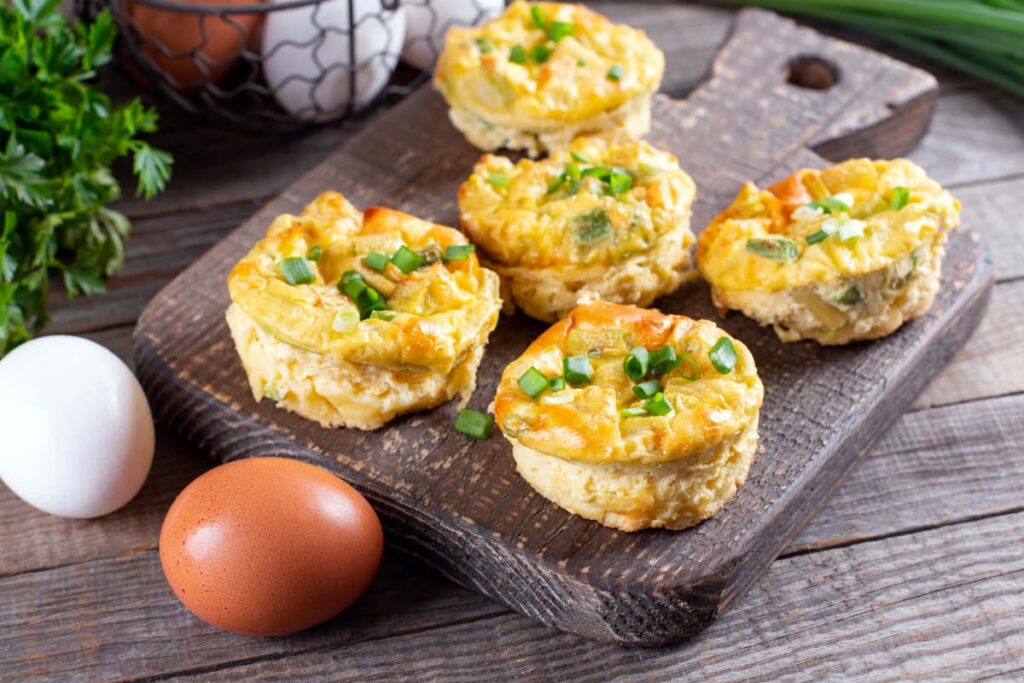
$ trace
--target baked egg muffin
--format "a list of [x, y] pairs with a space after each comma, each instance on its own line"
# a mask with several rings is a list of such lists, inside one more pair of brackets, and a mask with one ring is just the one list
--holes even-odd
[[691, 207], [696, 193], [695, 185], [671, 154], [620, 133], [578, 137], [569, 148], [541, 161], [523, 159], [514, 164], [506, 158], [485, 153], [459, 191], [460, 220], [464, 232], [483, 250], [486, 263], [500, 274], [511, 298], [529, 316], [551, 322], [569, 313], [582, 293], [591, 292], [608, 301], [646, 306], [696, 275], [689, 250], [695, 240], [690, 228]]
[[743, 485], [756, 451], [758, 418], [764, 391], [748, 348], [710, 322], [590, 299], [542, 334], [504, 370], [493, 402], [497, 424], [511, 444], [518, 471], [539, 493], [570, 512], [625, 532], [658, 527], [682, 530], [714, 515]]
[[643, 31], [615, 23], [583, 6], [554, 3], [530, 3], [519, 1], [512, 3], [502, 15], [477, 27], [454, 27], [449, 30], [434, 75], [434, 85], [446, 99], [452, 124], [474, 145], [482, 150], [517, 149], [536, 157], [544, 151], [563, 149], [579, 134], [619, 128], [639, 138], [649, 131], [651, 98], [658, 88], [664, 72], [664, 56]]
[[469, 397], [490, 331], [496, 326], [501, 305], [498, 276], [480, 265], [472, 247], [458, 231], [389, 209], [372, 208], [361, 214], [338, 192], [326, 192], [315, 199], [299, 216], [284, 214], [275, 219], [264, 238], [233, 268], [227, 281], [232, 302], [225, 316], [256, 401], [266, 397], [282, 407], [328, 427], [378, 428], [401, 413], [433, 407], [460, 394]]
[[727, 209], [717, 216], [698, 238], [697, 258], [701, 275], [711, 284], [714, 303], [720, 310], [735, 309], [772, 328], [783, 342], [812, 339], [828, 346], [878, 338], [892, 333], [906, 321], [922, 315], [930, 308], [937, 290], [947, 232], [959, 225], [960, 203], [916, 165], [906, 159], [884, 160], [854, 159], [823, 170], [802, 169], [764, 191], [748, 182]]

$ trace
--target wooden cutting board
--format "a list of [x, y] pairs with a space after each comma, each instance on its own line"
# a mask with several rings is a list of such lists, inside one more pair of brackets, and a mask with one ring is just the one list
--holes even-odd
[[[146, 308], [135, 334], [136, 367], [158, 419], [221, 462], [250, 456], [285, 455], [329, 468], [364, 492], [381, 516], [390, 548], [542, 622], [595, 639], [627, 644], [658, 645], [693, 636], [736, 600], [819, 508], [849, 470], [963, 344], [982, 316], [992, 284], [992, 272], [975, 234], [967, 228], [952, 235], [943, 269], [942, 288], [931, 312], [883, 341], [826, 349], [811, 343], [781, 345], [772, 333], [735, 313], [723, 319], [712, 310], [706, 285], [689, 285], [656, 303], [663, 311], [713, 319], [752, 348], [766, 388], [759, 453], [746, 484], [718, 516], [684, 532], [621, 533], [568, 514], [539, 496], [516, 474], [508, 443], [499, 435], [481, 443], [454, 432], [455, 404], [400, 418], [379, 431], [328, 430], [252, 398], [224, 321], [227, 272], [281, 212], [297, 212], [323, 189], [340, 190], [362, 209], [379, 203], [444, 224], [457, 225], [456, 191], [479, 155], [449, 124], [442, 99], [426, 87], [371, 122], [365, 130], [250, 219], [161, 291]], [[765, 11], [744, 10], [705, 83], [684, 102], [657, 96], [650, 141], [675, 153], [700, 187], [693, 227], [698, 230], [734, 196], [743, 181], [771, 182], [796, 168], [856, 156], [892, 157], [909, 150], [927, 128], [937, 85], [929, 74], [871, 51], [817, 34]], [[488, 346], [471, 406], [486, 411], [502, 368], [544, 329], [540, 323], [518, 316], [502, 318]]]

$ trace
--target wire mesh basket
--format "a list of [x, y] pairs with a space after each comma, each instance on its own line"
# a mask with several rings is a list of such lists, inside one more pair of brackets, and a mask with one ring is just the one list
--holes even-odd
[[[474, 25], [501, 11], [505, 0], [240, 0], [212, 0], [220, 4], [205, 4], [207, 0], [107, 0], [133, 71], [182, 108], [221, 124], [250, 131], [285, 132], [312, 124], [342, 120], [403, 96], [425, 81], [443, 46], [444, 33], [453, 25]], [[86, 18], [97, 11], [103, 0], [80, 0], [79, 11]], [[399, 65], [400, 59], [413, 65]]]

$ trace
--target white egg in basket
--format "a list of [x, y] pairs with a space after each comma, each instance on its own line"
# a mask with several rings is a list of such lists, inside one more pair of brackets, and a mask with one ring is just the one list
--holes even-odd
[[403, 4], [407, 17], [407, 23], [402, 58], [405, 62], [422, 70], [432, 70], [437, 57], [443, 48], [445, 36], [449, 28], [456, 26], [475, 26], [501, 13], [505, 5], [504, 0], [406, 0]]
[[[406, 23], [404, 8], [385, 9], [381, 0], [325, 0], [317, 4], [269, 12], [264, 29], [261, 48], [265, 78], [280, 105], [292, 115], [302, 120], [324, 122], [341, 116], [351, 101], [358, 107], [368, 104], [386, 85], [397, 63], [404, 39]], [[350, 37], [354, 34], [355, 64], [350, 64]], [[355, 70], [355, 93], [351, 92], [351, 69]]]

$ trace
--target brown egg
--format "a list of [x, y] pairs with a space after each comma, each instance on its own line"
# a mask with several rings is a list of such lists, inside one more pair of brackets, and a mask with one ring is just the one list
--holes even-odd
[[161, 529], [159, 548], [162, 566], [168, 582], [181, 602], [201, 619], [220, 628], [245, 634], [272, 635], [299, 631], [329, 619], [351, 605], [369, 586], [379, 567], [383, 546], [381, 525], [371, 506], [356, 490], [326, 470], [295, 460], [267, 457], [236, 461], [212, 469], [191, 482], [173, 502]]
[[[253, 36], [264, 18], [260, 13], [227, 14], [222, 17], [212, 14], [203, 15], [192, 12], [181, 12], [162, 9], [129, 0], [128, 7], [129, 14], [144, 39], [143, 50], [181, 87], [195, 86], [206, 81], [215, 82], [227, 73], [238, 60], [243, 46], [254, 44]], [[263, 0], [184, 0], [183, 5], [241, 6], [259, 4]], [[202, 54], [205, 73], [197, 64], [201, 57], [189, 54], [193, 49]]]

